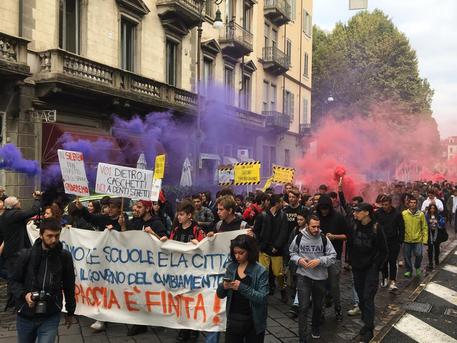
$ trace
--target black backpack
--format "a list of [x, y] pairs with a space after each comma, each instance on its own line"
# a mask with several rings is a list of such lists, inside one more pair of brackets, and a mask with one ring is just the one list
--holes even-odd
[[[327, 237], [322, 233], [320, 233], [321, 241], [322, 239], [323, 249], [323, 253], [324, 257], [326, 255]], [[297, 236], [295, 238], [295, 242], [298, 248], [299, 248], [301, 241], [301, 240], [303, 236], [302, 232], [298, 232]]]

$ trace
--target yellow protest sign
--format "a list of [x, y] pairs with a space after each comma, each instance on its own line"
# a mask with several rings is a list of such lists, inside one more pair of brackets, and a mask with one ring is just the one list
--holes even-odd
[[260, 161], [250, 162], [234, 163], [234, 185], [239, 185], [260, 184], [260, 170], [261, 164]]
[[271, 177], [267, 179], [262, 190], [264, 193], [270, 186], [271, 188], [273, 178], [271, 175]]
[[155, 159], [154, 178], [157, 179], [162, 179], [164, 178], [165, 160], [165, 155], [163, 154], [161, 155], [157, 155]]
[[272, 181], [276, 183], [281, 183], [283, 184], [288, 183], [292, 183], [294, 178], [295, 169], [293, 168], [285, 167], [277, 165], [273, 165], [273, 179]]

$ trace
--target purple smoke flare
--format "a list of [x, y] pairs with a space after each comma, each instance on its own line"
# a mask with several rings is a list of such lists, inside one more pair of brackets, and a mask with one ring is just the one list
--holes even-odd
[[11, 144], [7, 144], [0, 148], [0, 169], [6, 169], [17, 172], [24, 173], [30, 176], [34, 176], [40, 173], [40, 168], [38, 162], [34, 160], [27, 160], [23, 158], [22, 154], [15, 145]]

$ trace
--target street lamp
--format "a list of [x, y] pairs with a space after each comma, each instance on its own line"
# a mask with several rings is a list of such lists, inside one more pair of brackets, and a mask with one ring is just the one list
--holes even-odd
[[[201, 72], [201, 44], [203, 28], [202, 29], [203, 21], [203, 10], [207, 1], [213, 1], [218, 6], [222, 3], [223, 0], [197, 0], [199, 4], [199, 21], [197, 31], [197, 89], [197, 128], [195, 137], [196, 139], [196, 154], [195, 175], [195, 179], [197, 183], [199, 173], [200, 165], [200, 145], [202, 137], [201, 126], [201, 118], [200, 109], [201, 103], [200, 94]], [[218, 30], [224, 26], [221, 15], [221, 11], [218, 7], [216, 12], [216, 16], [212, 26]]]

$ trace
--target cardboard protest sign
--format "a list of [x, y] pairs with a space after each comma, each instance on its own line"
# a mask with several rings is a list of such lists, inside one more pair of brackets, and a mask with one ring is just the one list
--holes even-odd
[[155, 166], [154, 171], [155, 169], [154, 178], [157, 179], [162, 179], [164, 178], [165, 162], [166, 155], [162, 154], [163, 155], [157, 155], [155, 159]]
[[99, 163], [97, 171], [97, 174], [95, 190], [98, 193], [131, 198], [137, 200], [150, 200], [152, 195], [153, 171], [120, 166], [103, 163]]
[[78, 196], [89, 196], [89, 187], [87, 178], [85, 170], [83, 154], [80, 152], [64, 150], [58, 149], [58, 154], [59, 162], [66, 195], [67, 194], [72, 194]]
[[120, 232], [107, 230], [98, 232], [71, 228], [62, 230], [61, 239], [63, 245], [72, 255], [75, 266], [76, 283], [75, 296], [77, 304], [76, 314], [102, 321], [142, 325], [161, 326], [178, 329], [189, 329], [207, 331], [222, 331], [225, 327], [225, 299], [219, 299], [216, 294], [217, 287], [222, 280], [229, 257], [231, 239], [247, 231], [240, 230], [217, 234], [212, 238], [206, 238], [197, 245], [169, 240], [163, 243], [153, 236], [141, 231]]
[[285, 167], [277, 165], [273, 165], [273, 177], [272, 181], [276, 183], [281, 183], [283, 184], [288, 183], [292, 183], [294, 178], [295, 169], [293, 168]]
[[239, 185], [260, 184], [260, 170], [261, 164], [258, 160], [253, 162], [249, 162], [235, 163], [234, 166], [234, 185]]

